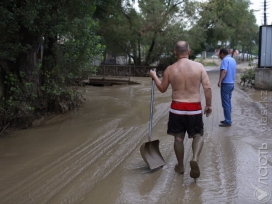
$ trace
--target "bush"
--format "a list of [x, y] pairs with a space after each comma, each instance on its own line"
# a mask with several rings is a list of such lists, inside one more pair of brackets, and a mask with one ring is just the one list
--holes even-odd
[[74, 87], [78, 81], [91, 75], [96, 69], [93, 62], [95, 58], [102, 55], [105, 47], [100, 44], [101, 38], [97, 35], [98, 23], [92, 16], [96, 8], [95, 3], [99, 3], [89, 0], [84, 1], [74, 0], [54, 1], [50, 0], [42, 1], [16, 1], [2, 0], [0, 6], [0, 17], [1, 21], [0, 26], [0, 63], [1, 77], [3, 78], [2, 95], [0, 99], [0, 130], [8, 124], [12, 126], [23, 126], [27, 127], [39, 113], [48, 111], [57, 112], [63, 112], [74, 108], [81, 104], [83, 98]]
[[242, 84], [244, 85], [246, 83], [252, 83], [253, 85], [255, 78], [255, 68], [252, 68], [248, 69], [244, 72], [240, 78], [241, 79], [240, 84], [244, 83]]

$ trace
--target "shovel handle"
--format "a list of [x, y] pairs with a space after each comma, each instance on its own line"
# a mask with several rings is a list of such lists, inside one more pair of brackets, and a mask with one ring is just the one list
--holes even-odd
[[152, 135], [152, 126], [153, 114], [153, 110], [154, 94], [154, 89], [155, 83], [153, 78], [152, 80], [151, 95], [150, 110], [150, 118], [149, 129], [149, 133], [148, 137], [149, 141], [151, 141]]

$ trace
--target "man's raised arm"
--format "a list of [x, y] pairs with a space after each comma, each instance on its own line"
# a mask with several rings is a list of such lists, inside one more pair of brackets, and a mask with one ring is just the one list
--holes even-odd
[[154, 80], [157, 87], [159, 91], [163, 93], [166, 92], [167, 89], [169, 85], [168, 69], [166, 69], [163, 76], [162, 83], [159, 79], [156, 74], [156, 71], [150, 70], [150, 74], [149, 72], [150, 77]]

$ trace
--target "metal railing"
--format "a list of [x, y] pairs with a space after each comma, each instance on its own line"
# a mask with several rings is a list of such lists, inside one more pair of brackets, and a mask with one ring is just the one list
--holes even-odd
[[153, 68], [156, 68], [156, 66], [144, 66], [126, 65], [100, 65], [97, 70], [96, 75], [98, 76], [102, 76], [106, 77], [110, 76], [125, 77], [132, 77], [130, 76], [139, 77], [145, 77], [149, 75], [149, 70]]

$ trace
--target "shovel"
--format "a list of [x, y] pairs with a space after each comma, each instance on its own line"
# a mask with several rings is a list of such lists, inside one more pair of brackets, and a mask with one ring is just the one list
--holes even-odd
[[152, 78], [151, 100], [150, 107], [150, 120], [149, 127], [148, 142], [142, 144], [140, 150], [142, 157], [147, 164], [151, 170], [162, 166], [165, 165], [165, 162], [160, 152], [159, 147], [159, 140], [157, 140], [151, 141], [152, 133], [152, 126], [153, 110], [154, 92], [154, 81]]

